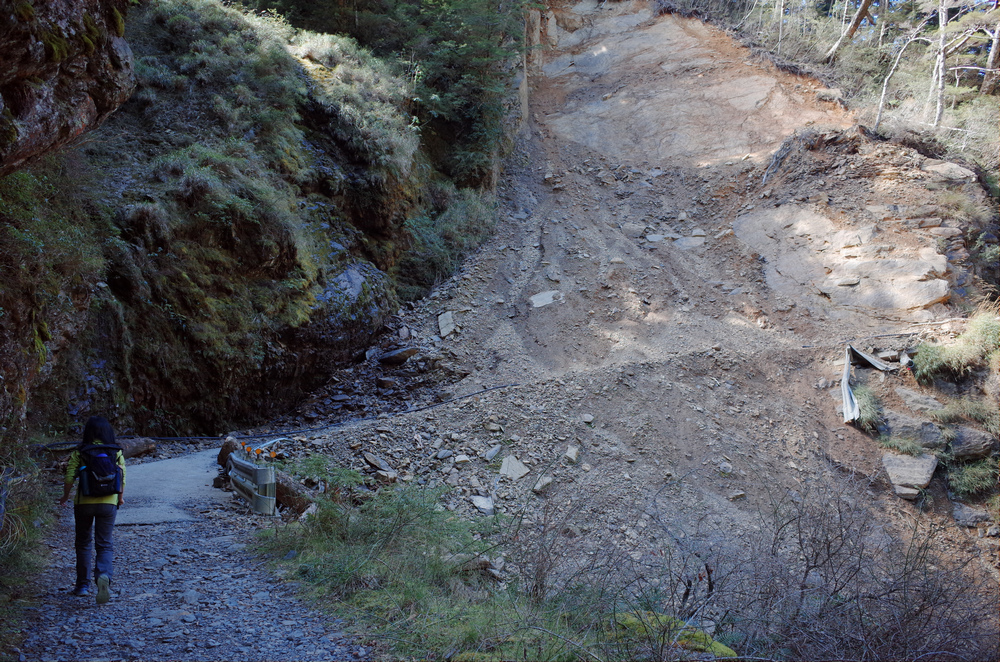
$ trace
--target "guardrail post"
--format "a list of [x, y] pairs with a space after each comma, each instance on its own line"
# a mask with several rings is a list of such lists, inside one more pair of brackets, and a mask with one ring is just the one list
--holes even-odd
[[256, 465], [231, 455], [227, 460], [227, 472], [231, 480], [234, 491], [249, 502], [254, 512], [263, 515], [274, 515], [276, 510], [276, 486], [274, 467]]

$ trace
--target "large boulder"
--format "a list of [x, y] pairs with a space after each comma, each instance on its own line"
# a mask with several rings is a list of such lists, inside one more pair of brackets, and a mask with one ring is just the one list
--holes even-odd
[[997, 438], [990, 433], [966, 426], [959, 426], [956, 431], [956, 436], [951, 443], [951, 453], [957, 459], [975, 459], [989, 456], [995, 449], [997, 445]]
[[882, 433], [889, 436], [916, 441], [925, 449], [938, 449], [945, 446], [946, 440], [938, 426], [932, 422], [911, 417], [892, 410], [885, 410], [883, 414], [884, 418], [883, 424], [879, 428]]
[[0, 100], [0, 178], [52, 149], [66, 144], [99, 125], [130, 97], [135, 85], [131, 49], [123, 38], [125, 14], [129, 0], [15, 0], [0, 3]]
[[914, 411], [927, 411], [941, 409], [943, 408], [943, 404], [932, 396], [910, 389], [903, 387], [897, 387], [895, 390], [896, 394], [902, 399], [906, 407]]

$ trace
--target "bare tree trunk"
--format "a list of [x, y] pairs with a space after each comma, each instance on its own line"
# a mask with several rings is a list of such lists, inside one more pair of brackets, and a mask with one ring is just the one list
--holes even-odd
[[936, 59], [937, 74], [936, 105], [935, 116], [932, 124], [936, 129], [940, 124], [944, 108], [944, 96], [946, 73], [946, 29], [948, 22], [948, 9], [947, 0], [939, 0], [939, 47]]
[[776, 55], [780, 56], [781, 44], [783, 35], [784, 13], [784, 0], [777, 0], [775, 11], [778, 23], [778, 39], [776, 51]]
[[991, 47], [987, 61], [986, 68], [991, 71], [986, 72], [981, 88], [980, 94], [985, 95], [991, 94], [995, 91], [1000, 83], [1000, 74], [995, 71], [1000, 64], [1000, 22], [997, 23], [992, 34], [986, 33], [992, 37]]
[[883, 83], [877, 115], [874, 125], [873, 130], [877, 132], [882, 118], [888, 85], [898, 66], [904, 51], [910, 44], [916, 41], [923, 41], [930, 43], [927, 39], [914, 36], [909, 39], [900, 50], [895, 59], [893, 64], [886, 77]]
[[827, 53], [824, 59], [828, 62], [832, 61], [835, 57], [842, 44], [851, 40], [865, 17], [871, 18], [868, 10], [874, 0], [862, 0], [860, 5], [847, 29]]

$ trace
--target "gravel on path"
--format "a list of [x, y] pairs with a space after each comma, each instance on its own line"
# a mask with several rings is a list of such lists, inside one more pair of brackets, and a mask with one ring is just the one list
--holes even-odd
[[219, 507], [189, 506], [193, 520], [144, 525], [115, 527], [115, 573], [109, 604], [97, 606], [93, 585], [89, 597], [72, 596], [75, 561], [73, 549], [73, 517], [71, 507], [61, 508], [50, 538], [51, 557], [48, 567], [39, 577], [34, 606], [27, 611], [28, 632], [20, 647], [20, 660], [62, 661], [73, 660], [356, 660], [368, 658], [369, 650], [343, 632], [347, 623], [307, 607], [296, 595], [296, 583], [276, 580], [245, 545], [257, 525], [240, 504], [232, 503]]

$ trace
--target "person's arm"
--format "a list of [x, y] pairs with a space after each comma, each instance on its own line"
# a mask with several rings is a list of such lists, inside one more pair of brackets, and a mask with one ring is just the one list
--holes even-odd
[[73, 451], [70, 456], [65, 476], [63, 496], [59, 499], [59, 505], [64, 505], [69, 499], [74, 482], [79, 468], [80, 460], [78, 451]]
[[125, 504], [123, 494], [125, 486], [126, 470], [125, 459], [122, 451], [118, 451], [117, 462], [122, 471], [122, 491], [118, 493], [118, 497], [117, 506], [119, 507]]

